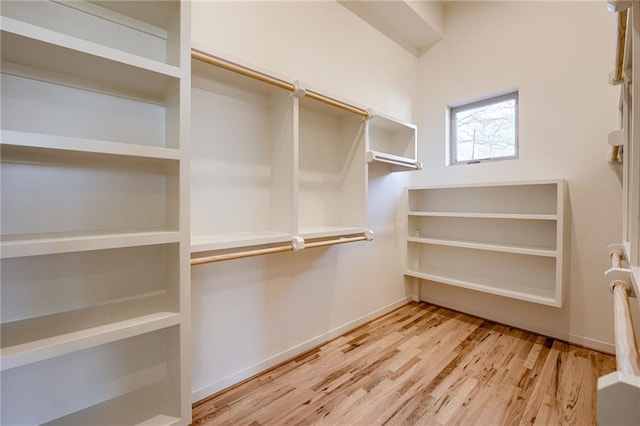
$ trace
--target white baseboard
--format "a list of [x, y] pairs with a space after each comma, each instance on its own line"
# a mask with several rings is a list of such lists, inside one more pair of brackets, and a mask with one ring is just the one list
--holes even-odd
[[192, 402], [196, 402], [258, 374], [331, 340], [364, 324], [408, 303], [415, 299], [411, 296], [408, 296], [368, 314], [313, 338], [309, 340], [234, 373], [210, 385], [194, 391], [192, 391]]
[[569, 343], [575, 344], [590, 349], [610, 354], [615, 355], [615, 345], [610, 343], [572, 334], [569, 337]]

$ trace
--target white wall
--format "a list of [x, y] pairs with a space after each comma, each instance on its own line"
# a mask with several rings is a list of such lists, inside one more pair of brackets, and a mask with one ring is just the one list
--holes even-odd
[[[618, 126], [617, 109], [619, 89], [607, 85], [607, 77], [613, 66], [615, 23], [613, 14], [606, 11], [606, 2], [452, 2], [445, 9], [445, 39], [420, 58], [418, 104], [419, 149], [425, 169], [413, 177], [416, 185], [564, 178], [568, 180], [570, 204], [569, 279], [567, 301], [562, 309], [537, 306], [532, 304], [428, 282], [421, 284], [421, 299], [604, 350], [612, 350], [611, 300], [603, 279], [603, 272], [609, 266], [606, 245], [620, 240], [621, 214], [621, 184], [606, 161], [607, 133]], [[520, 158], [516, 160], [453, 166], [445, 166], [445, 116], [446, 106], [514, 87], [519, 89]]]
[[[402, 189], [409, 183], [410, 173], [389, 174], [386, 165], [374, 165], [369, 168], [368, 222], [375, 235], [373, 242], [348, 244], [327, 249], [313, 249], [297, 253], [287, 253], [192, 267], [193, 351], [193, 401], [198, 400], [265, 369], [406, 301], [407, 292], [403, 275], [402, 215], [398, 210]], [[195, 45], [291, 80], [298, 80], [318, 90], [401, 119], [412, 120], [417, 74], [417, 59], [379, 33], [336, 2], [216, 2], [193, 2], [192, 38]]]

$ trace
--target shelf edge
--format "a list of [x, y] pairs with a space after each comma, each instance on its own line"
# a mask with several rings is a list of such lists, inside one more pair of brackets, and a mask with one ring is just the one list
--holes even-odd
[[466, 241], [449, 240], [418, 237], [407, 237], [407, 241], [422, 244], [438, 245], [490, 251], [527, 255], [556, 258], [558, 254], [556, 250], [531, 247], [513, 246], [502, 244], [481, 243]]
[[522, 214], [500, 213], [479, 213], [457, 212], [445, 212], [423, 211], [410, 211], [406, 214], [409, 216], [436, 217], [468, 218], [491, 219], [505, 219], [528, 220], [553, 220], [557, 222], [558, 218], [557, 214]]
[[180, 160], [180, 154], [179, 149], [140, 145], [94, 139], [26, 132], [14, 130], [0, 129], [0, 145], [10, 145], [18, 147], [67, 151], [82, 153], [100, 154], [166, 160]]
[[180, 323], [180, 314], [171, 312], [158, 312], [139, 317], [69, 333], [58, 336], [42, 339], [5, 348], [0, 350], [0, 371], [23, 366], [40, 361], [127, 338], [170, 327]]
[[111, 234], [91, 236], [68, 237], [33, 239], [27, 239], [12, 241], [0, 241], [0, 259], [31, 256], [78, 252], [107, 249], [132, 247], [161, 244], [177, 243], [181, 241], [181, 232], [175, 231], [168, 231], [164, 232], [118, 233]]
[[153, 60], [107, 46], [85, 40], [62, 33], [44, 28], [11, 18], [4, 16], [0, 16], [0, 31], [5, 31], [16, 35], [80, 53], [108, 60], [177, 79], [181, 77], [181, 69], [175, 66]]
[[438, 282], [444, 284], [495, 295], [546, 305], [560, 308], [562, 303], [553, 297], [538, 296], [533, 294], [512, 290], [502, 289], [472, 282], [438, 275], [419, 272], [411, 270], [406, 270], [405, 275], [417, 278]]

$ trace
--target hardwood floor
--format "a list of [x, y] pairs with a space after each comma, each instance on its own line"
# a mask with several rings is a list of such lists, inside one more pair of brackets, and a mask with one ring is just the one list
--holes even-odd
[[615, 357], [424, 303], [411, 303], [270, 371], [193, 406], [193, 422], [198, 425], [386, 425], [440, 425], [565, 424], [584, 425], [595, 424], [596, 378], [615, 370]]

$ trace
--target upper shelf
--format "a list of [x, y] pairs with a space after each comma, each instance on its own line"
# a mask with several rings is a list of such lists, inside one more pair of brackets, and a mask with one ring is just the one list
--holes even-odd
[[75, 87], [163, 104], [165, 98], [173, 91], [181, 74], [178, 67], [63, 34], [3, 16], [0, 20], [2, 35], [1, 41], [2, 69], [3, 73]]
[[163, 63], [179, 66], [180, 62], [181, 19], [184, 5], [176, 0], [115, 1], [55, 0], [3, 0], [2, 15], [20, 21], [69, 36], [89, 41], [93, 43]]
[[409, 214], [437, 215], [441, 216], [490, 218], [556, 220], [559, 206], [557, 187], [563, 180], [546, 180], [511, 183], [453, 186], [409, 187], [408, 194]]
[[367, 121], [367, 145], [366, 162], [377, 161], [393, 165], [395, 170], [418, 170], [422, 168], [422, 164], [417, 159], [417, 126], [376, 113]]
[[528, 220], [557, 220], [557, 214], [537, 214], [489, 213], [461, 212], [451, 212], [429, 211], [411, 211], [407, 213], [410, 216], [439, 217], [478, 218], [489, 219], [505, 219]]

